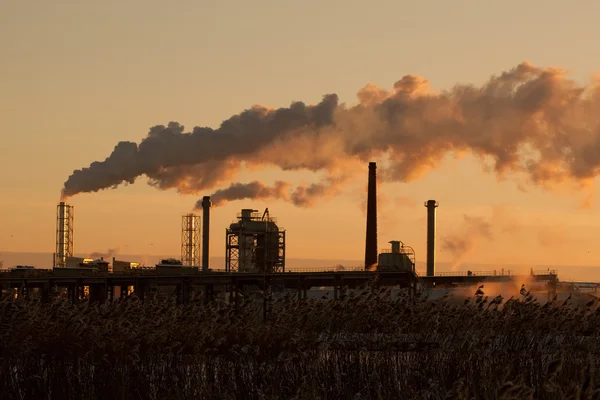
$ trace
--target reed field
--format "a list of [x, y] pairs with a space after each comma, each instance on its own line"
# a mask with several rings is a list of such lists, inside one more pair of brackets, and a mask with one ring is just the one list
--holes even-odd
[[244, 300], [237, 307], [220, 302], [178, 305], [170, 298], [139, 300], [133, 296], [101, 305], [87, 302], [72, 304], [62, 298], [46, 303], [5, 298], [0, 301], [0, 399], [472, 399], [577, 399], [600, 398], [600, 378], [596, 374], [600, 352], [600, 311], [596, 300], [574, 304], [572, 299], [541, 304], [525, 291], [511, 299], [476, 294], [461, 300], [412, 298], [403, 293], [392, 296], [389, 290], [372, 287], [338, 300], [322, 301], [318, 299], [301, 301], [292, 295], [273, 301], [267, 321], [263, 321], [262, 302]]

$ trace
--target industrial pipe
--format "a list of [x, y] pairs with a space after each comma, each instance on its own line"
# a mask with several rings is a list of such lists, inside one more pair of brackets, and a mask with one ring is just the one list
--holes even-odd
[[435, 246], [436, 224], [436, 209], [440, 204], [435, 200], [429, 200], [424, 204], [427, 208], [427, 261], [426, 276], [434, 276], [435, 272]]
[[209, 267], [209, 249], [210, 215], [210, 209], [211, 205], [210, 196], [204, 196], [202, 200], [203, 215], [202, 244], [202, 271], [208, 271]]
[[377, 205], [376, 174], [376, 162], [369, 162], [368, 187], [367, 211], [366, 234], [365, 263], [365, 270], [367, 270], [374, 265], [376, 265], [378, 256], [377, 251]]

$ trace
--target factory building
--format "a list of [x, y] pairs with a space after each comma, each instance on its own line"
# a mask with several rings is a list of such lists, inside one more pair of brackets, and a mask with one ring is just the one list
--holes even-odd
[[198, 272], [198, 266], [187, 266], [182, 263], [182, 261], [172, 258], [164, 259], [158, 264], [156, 264], [156, 271], [160, 273], [184, 273], [192, 271], [193, 272]]
[[395, 271], [408, 272], [415, 272], [415, 254], [412, 247], [404, 245], [404, 243], [400, 241], [390, 241], [391, 249], [384, 250], [379, 254], [377, 270], [387, 272]]
[[117, 260], [114, 256], [112, 262], [112, 272], [115, 273], [122, 273], [128, 271], [132, 269], [139, 268], [140, 264], [135, 262], [121, 261]]
[[104, 272], [109, 272], [109, 262], [104, 260], [103, 258], [97, 259], [78, 257], [67, 257], [64, 266], [59, 268], [64, 268], [64, 270], [77, 271], [84, 269], [85, 270], [94, 270]]
[[232, 223], [226, 230], [226, 255], [225, 268], [227, 272], [262, 272], [266, 273], [277, 272], [285, 272], [285, 230], [277, 225], [276, 220], [270, 216], [267, 208], [262, 215], [257, 210], [249, 209], [243, 209], [237, 217], [238, 221]]

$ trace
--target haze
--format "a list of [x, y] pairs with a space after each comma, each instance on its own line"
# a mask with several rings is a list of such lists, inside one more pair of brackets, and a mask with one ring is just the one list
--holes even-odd
[[[93, 4], [70, 1], [29, 3], [9, 0], [0, 4], [0, 93], [0, 116], [5, 132], [0, 136], [2, 196], [0, 200], [0, 251], [53, 252], [55, 213], [64, 183], [74, 171], [106, 159], [120, 141], [141, 142], [151, 127], [177, 121], [189, 132], [194, 126], [218, 128], [222, 121], [257, 104], [270, 108], [289, 107], [294, 100], [313, 105], [320, 103], [324, 94], [335, 93], [348, 108], [358, 104], [357, 93], [370, 82], [390, 92], [405, 74], [427, 78], [431, 90], [452, 89], [456, 83], [478, 85], [527, 61], [536, 68], [563, 67], [579, 85], [587, 86], [600, 66], [600, 56], [594, 50], [600, 31], [596, 21], [600, 4], [584, 0], [571, 7], [559, 1], [501, 2], [454, 1], [408, 2], [305, 1], [297, 4], [278, 2], [206, 2], [108, 1]], [[453, 264], [468, 263], [558, 265], [561, 276], [568, 275], [569, 265], [600, 266], [600, 254], [594, 251], [593, 240], [600, 232], [600, 220], [594, 200], [597, 194], [594, 174], [581, 189], [579, 181], [558, 182], [551, 191], [529, 183], [525, 177], [508, 174], [504, 181], [467, 151], [457, 160], [449, 153], [444, 162], [410, 182], [388, 181], [379, 185], [379, 248], [386, 248], [388, 240], [401, 240], [415, 248], [418, 262], [425, 259], [425, 213], [424, 200], [438, 199], [438, 261]], [[75, 206], [75, 252], [82, 254], [118, 249], [126, 254], [171, 255], [180, 253], [180, 216], [190, 211], [197, 199], [235, 183], [291, 181], [294, 187], [321, 182], [323, 175], [302, 170], [282, 172], [279, 167], [254, 165], [213, 188], [185, 194], [173, 188], [163, 190], [147, 185], [144, 175], [133, 184], [74, 196], [68, 201]], [[268, 209], [287, 230], [288, 256], [294, 258], [359, 260], [364, 256], [366, 163], [351, 166], [356, 178], [344, 183], [336, 195], [317, 197], [309, 208], [281, 198], [231, 201], [213, 209], [211, 224], [211, 254], [224, 255], [224, 230], [241, 208]]]

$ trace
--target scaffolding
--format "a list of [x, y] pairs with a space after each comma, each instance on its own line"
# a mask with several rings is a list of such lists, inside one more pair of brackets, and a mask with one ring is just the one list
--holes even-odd
[[64, 202], [60, 202], [57, 206], [56, 242], [56, 248], [54, 264], [55, 267], [67, 267], [67, 258], [73, 257], [74, 249], [73, 233], [74, 231], [74, 207], [69, 205]]
[[266, 273], [285, 272], [285, 230], [277, 225], [275, 219], [269, 216], [268, 207], [262, 215], [255, 210], [245, 208], [238, 216], [238, 221], [232, 223], [226, 230], [226, 250], [225, 271], [230, 272], [262, 272]]
[[181, 245], [181, 260], [183, 265], [188, 266], [199, 266], [201, 257], [200, 248], [200, 216], [195, 215], [190, 213], [182, 216]]

